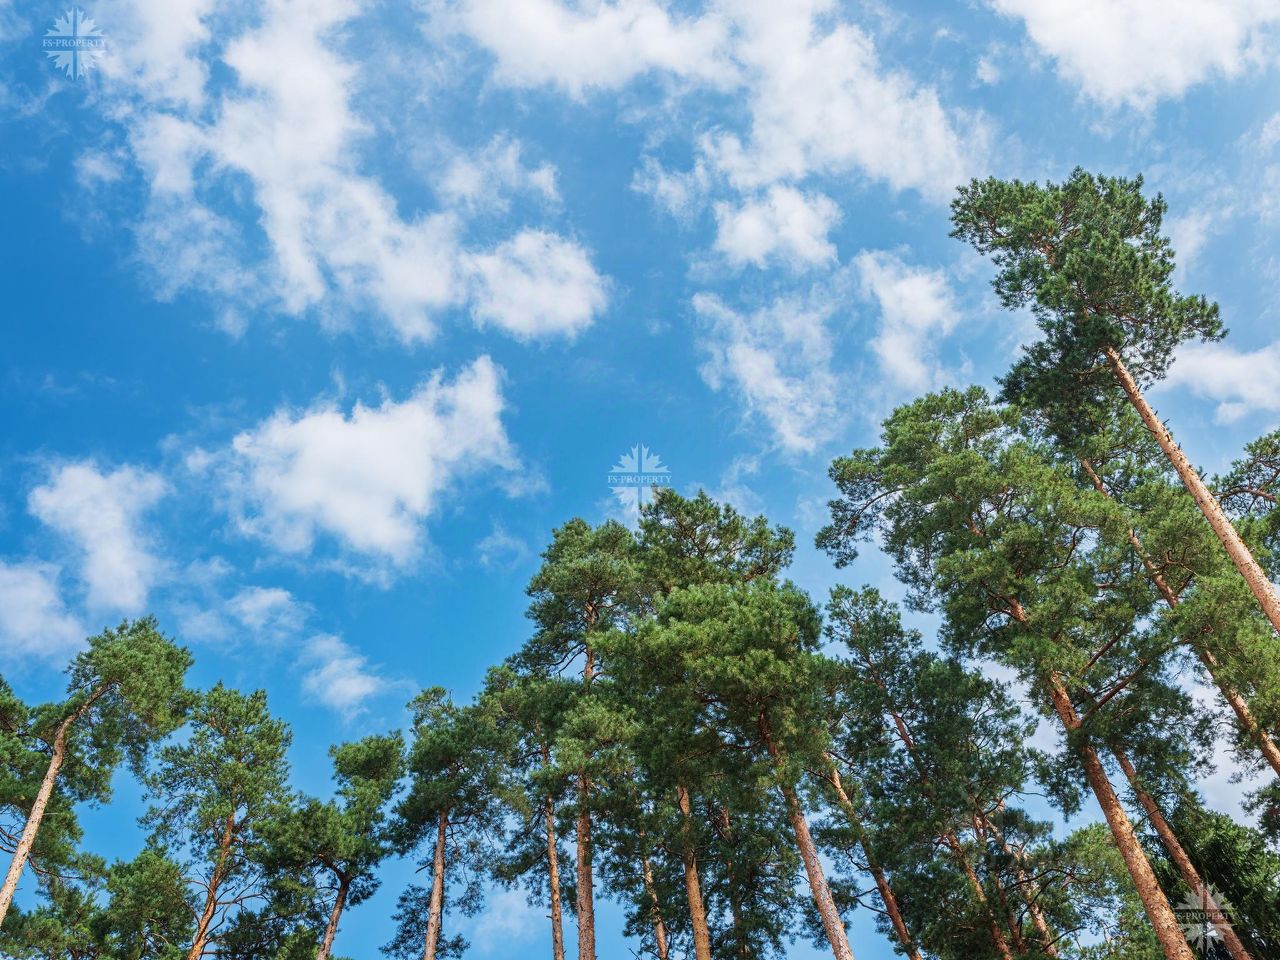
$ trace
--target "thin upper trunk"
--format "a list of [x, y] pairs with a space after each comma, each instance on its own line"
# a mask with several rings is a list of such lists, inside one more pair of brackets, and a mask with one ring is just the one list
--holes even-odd
[[197, 923], [192, 945], [188, 953], [188, 960], [199, 960], [203, 955], [209, 943], [213, 920], [219, 905], [218, 897], [222, 883], [226, 878], [228, 865], [237, 830], [234, 814], [229, 814], [225, 819], [217, 858], [206, 888], [205, 902]]
[[1196, 896], [1198, 902], [1206, 905], [1214, 912], [1216, 929], [1233, 960], [1252, 960], [1251, 956], [1239, 938], [1231, 924], [1194, 866], [1159, 806], [1143, 786], [1137, 771], [1128, 756], [1117, 748], [1112, 748], [1112, 752], [1130, 784], [1135, 796], [1169, 856], [1187, 885]]
[[862, 823], [850, 798], [844, 788], [840, 774], [833, 761], [830, 770], [830, 780], [836, 791], [839, 802], [857, 833], [869, 871], [873, 878], [896, 936], [909, 960], [923, 960], [909, 932], [889, 880], [873, 854]]
[[[1242, 729], [1254, 742], [1276, 774], [1280, 776], [1280, 747], [1257, 721], [1248, 705], [1238, 691], [1221, 675], [1220, 666], [1215, 655], [1203, 644], [1193, 642], [1191, 645], [1204, 665], [1208, 673], [1236, 715]], [[1180, 598], [1166, 580], [1158, 567], [1147, 554], [1137, 533], [1130, 527], [1127, 537], [1165, 602], [1172, 609], [1179, 606]], [[1090, 462], [1082, 457], [1081, 462], [1095, 489], [1109, 499], [1112, 495]]]
[[[1094, 747], [1083, 737], [1075, 745], [1091, 788], [1100, 806], [1163, 952], [1167, 960], [1194, 960], [1194, 955], [1182, 934], [1178, 922], [1139, 842]], [[1045, 684], [1056, 713], [1070, 737], [1079, 733], [1080, 723], [1078, 715], [1066, 691], [1055, 676]]]
[[681, 785], [676, 786], [678, 805], [682, 819], [682, 836], [681, 849], [687, 898], [693, 935], [696, 960], [711, 960], [711, 944], [697, 866], [695, 845], [692, 830], [692, 813], [689, 792]]
[[423, 957], [427, 960], [435, 960], [437, 953], [441, 932], [445, 877], [448, 818], [447, 811], [439, 815], [438, 828], [433, 860], [433, 879], [429, 902], [428, 920]]
[[1033, 924], [1041, 941], [1043, 952], [1049, 957], [1059, 957], [1059, 952], [1056, 946], [1056, 940], [1039, 905], [1039, 885], [1027, 872], [1025, 866], [1025, 854], [1020, 850], [1015, 850], [1008, 842], [1000, 828], [979, 810], [976, 815], [988, 832], [993, 836], [1014, 865], [1019, 887], [1023, 892], [1022, 900], [1026, 905]]
[[71, 728], [109, 688], [111, 684], [104, 684], [95, 690], [87, 700], [69, 716], [60, 722], [51, 741], [50, 760], [16, 846], [3, 886], [0, 890], [0, 924], [2, 924], [14, 897], [22, 873], [28, 860], [66, 755], [66, 742]]
[[558, 846], [555, 823], [554, 807], [552, 799], [548, 796], [544, 810], [547, 846], [547, 857], [553, 954], [554, 960], [565, 960], [560, 879], [558, 857]]
[[[750, 945], [742, 915], [741, 896], [733, 858], [726, 852], [724, 859], [725, 877], [729, 900], [735, 953], [739, 960], [747, 960], [751, 954]], [[717, 807], [715, 812], [716, 828], [726, 848], [732, 849], [734, 845], [729, 813], [725, 807]]]
[[1280, 631], [1280, 601], [1269, 579], [1250, 551], [1217, 501], [1148, 403], [1124, 363], [1118, 351], [1112, 347], [1106, 347], [1105, 354], [1116, 378], [1148, 430], [1155, 438], [1228, 554], [1275, 629]]
[[668, 960], [668, 945], [666, 928], [661, 913], [651, 863], [647, 855], [642, 855], [641, 859], [643, 880], [647, 896], [650, 902], [651, 915], [654, 931], [656, 953], [658, 960]]
[[[560, 874], [554, 802], [552, 797], [548, 793], [544, 809], [547, 849], [547, 861], [553, 953], [553, 960], [565, 960]], [[550, 746], [545, 742], [541, 745], [543, 768], [549, 768], [551, 764]]]
[[340, 920], [349, 892], [350, 880], [345, 876], [340, 879], [337, 895], [315, 960], [328, 960], [338, 928]]
[[[835, 960], [854, 960], [843, 921], [835, 904], [802, 808], [793, 785], [784, 780], [780, 785], [801, 857], [805, 867], [812, 895]], [[773, 739], [766, 716], [761, 713], [758, 723], [766, 748], [781, 773], [782, 761], [781, 753]]]
[[[578, 777], [579, 810], [576, 832], [577, 858], [577, 884], [578, 960], [596, 960], [594, 917], [593, 875], [591, 840], [592, 824], [589, 806], [591, 789], [590, 779], [584, 773]], [[589, 644], [585, 650], [585, 663], [583, 671], [584, 685], [589, 687], [595, 676], [594, 650]]]

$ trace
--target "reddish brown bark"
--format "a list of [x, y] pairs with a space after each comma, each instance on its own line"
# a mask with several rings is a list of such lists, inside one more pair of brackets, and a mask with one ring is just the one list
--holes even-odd
[[429, 899], [428, 920], [423, 956], [425, 960], [435, 960], [438, 949], [442, 923], [443, 901], [444, 894], [448, 816], [445, 811], [439, 815], [437, 836], [433, 859], [433, 881]]
[[682, 818], [683, 839], [681, 849], [687, 898], [693, 934], [696, 960], [711, 960], [711, 943], [697, 867], [696, 854], [692, 837], [692, 810], [688, 790], [678, 784], [676, 790], [678, 805]]
[[336, 898], [319, 948], [317, 952], [317, 960], [327, 960], [330, 956], [342, 913], [344, 909], [349, 891], [349, 882], [345, 879], [340, 882]]
[[[1176, 918], [1156, 878], [1094, 747], [1081, 738], [1074, 746], [1082, 762], [1087, 780], [1099, 804], [1162, 950], [1167, 960], [1194, 960], [1194, 955], [1181, 932]], [[1080, 726], [1079, 717], [1066, 691], [1056, 677], [1046, 679], [1047, 692], [1054, 708], [1069, 737], [1078, 733]]]
[[1115, 376], [1134, 408], [1167, 457], [1275, 629], [1280, 631], [1280, 601], [1270, 581], [1207, 486], [1176, 443], [1170, 432], [1149, 405], [1116, 349], [1108, 346], [1104, 352]]

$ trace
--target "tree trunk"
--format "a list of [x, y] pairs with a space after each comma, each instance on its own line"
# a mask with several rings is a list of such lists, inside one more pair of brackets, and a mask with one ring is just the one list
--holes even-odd
[[44, 776], [26, 820], [23, 831], [14, 852], [4, 884], [0, 891], [0, 924], [2, 924], [14, 897], [19, 880], [27, 862], [65, 757], [66, 739], [71, 720], [67, 719], [60, 723], [53, 738], [50, 760]]
[[[1039, 905], [1039, 886], [1025, 870], [1025, 854], [1011, 846], [998, 826], [992, 822], [979, 810], [977, 814], [980, 821], [1000, 845], [1002, 849], [1015, 865], [1015, 872], [1020, 888], [1026, 891], [1022, 899], [1026, 905], [1033, 924], [1041, 940], [1044, 953], [1050, 957], [1059, 957], [1059, 952], [1056, 946], [1056, 940]], [[975, 811], [977, 806], [975, 799]]]
[[[1194, 955], [1182, 934], [1178, 922], [1135, 834], [1132, 825], [1117, 796], [1094, 747], [1082, 738], [1074, 747], [1082, 761], [1087, 779], [1100, 806], [1163, 952], [1167, 960], [1195, 960]], [[1047, 679], [1046, 687], [1054, 708], [1069, 737], [1080, 732], [1080, 721], [1070, 698], [1055, 675]]]
[[70, 729], [106, 692], [114, 684], [104, 683], [93, 691], [83, 704], [58, 724], [51, 745], [50, 761], [24, 825], [23, 831], [16, 846], [4, 883], [0, 890], [0, 925], [2, 925], [13, 900], [22, 873], [27, 863], [66, 755], [66, 742]]
[[[577, 888], [578, 960], [596, 960], [591, 836], [592, 826], [589, 804], [591, 785], [586, 774], [579, 776], [578, 787], [580, 808], [577, 820], [576, 838], [577, 848]], [[584, 685], [589, 687], [595, 676], [594, 650], [587, 644], [583, 673]]]
[[861, 821], [851, 800], [844, 788], [839, 771], [833, 761], [830, 768], [830, 781], [834, 787], [840, 804], [858, 834], [868, 869], [873, 878], [897, 938], [909, 960], [923, 960], [910, 934], [889, 881], [872, 852]]
[[429, 902], [429, 910], [423, 960], [435, 960], [441, 932], [445, 878], [448, 817], [447, 812], [442, 812], [439, 817], [437, 836], [433, 860], [433, 879]]
[[[1214, 654], [1202, 644], [1190, 642], [1197, 655], [1205, 666], [1207, 672], [1235, 713], [1243, 731], [1254, 741], [1275, 773], [1280, 777], [1280, 748], [1253, 715], [1251, 709], [1237, 690], [1220, 675], [1220, 666]], [[1165, 579], [1156, 565], [1147, 554], [1137, 533], [1130, 527], [1127, 537], [1165, 602], [1172, 610], [1180, 605], [1180, 599]], [[1081, 462], [1095, 489], [1105, 497], [1113, 497], [1088, 459], [1081, 458]]]
[[727, 850], [724, 859], [725, 878], [728, 895], [733, 935], [735, 948], [734, 953], [741, 960], [746, 960], [751, 956], [750, 946], [743, 921], [741, 905], [741, 897], [733, 858], [728, 853], [734, 846], [729, 814], [727, 809], [721, 806], [715, 810], [716, 828]]
[[[784, 780], [779, 785], [783, 796], [809, 882], [814, 901], [835, 960], [854, 960], [843, 921], [835, 904], [795, 788]], [[765, 745], [779, 773], [782, 773], [782, 756], [772, 737], [766, 716], [762, 713], [758, 719], [759, 728]]]
[[327, 960], [330, 956], [342, 913], [344, 909], [349, 891], [350, 881], [344, 877], [340, 880], [336, 899], [324, 932], [323, 938], [317, 953], [316, 960]]
[[[1165, 818], [1159, 806], [1142, 785], [1138, 773], [1128, 756], [1122, 751], [1113, 747], [1112, 752], [1130, 784], [1139, 803], [1169, 856], [1187, 885], [1197, 898], [1197, 902], [1208, 905], [1218, 917], [1227, 917], [1190, 860], [1172, 828]], [[1251, 956], [1239, 938], [1231, 924], [1225, 920], [1214, 924], [1233, 960], [1252, 960]]]
[[203, 956], [210, 939], [211, 926], [219, 904], [218, 895], [227, 871], [227, 864], [236, 833], [234, 814], [229, 814], [224, 821], [223, 836], [219, 846], [219, 852], [206, 889], [205, 904], [198, 919], [192, 946], [188, 954], [188, 960], [199, 960]]
[[545, 806], [545, 820], [547, 840], [547, 852], [551, 923], [552, 927], [553, 960], [564, 960], [564, 944], [558, 851], [553, 800], [548, 796]]
[[1155, 438], [1228, 554], [1275, 629], [1280, 632], [1280, 601], [1270, 581], [1212, 494], [1148, 403], [1115, 348], [1106, 347], [1105, 354], [1116, 378], [1148, 430]]
[[711, 960], [711, 943], [697, 867], [695, 846], [692, 834], [692, 811], [688, 790], [678, 784], [676, 790], [678, 805], [682, 818], [682, 840], [681, 849], [687, 898], [693, 935], [696, 960]]
[[992, 909], [981, 881], [965, 853], [961, 844], [954, 832], [948, 832], [944, 838], [948, 847], [963, 871], [988, 923], [988, 931], [997, 955], [1003, 960], [1013, 960], [1013, 954]]
[[650, 902], [655, 939], [656, 952], [658, 960], [668, 960], [668, 946], [666, 929], [661, 913], [651, 863], [647, 855], [641, 857], [642, 873], [645, 889]]

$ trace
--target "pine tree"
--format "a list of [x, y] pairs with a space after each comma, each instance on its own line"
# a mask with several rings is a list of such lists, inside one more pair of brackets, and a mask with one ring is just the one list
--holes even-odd
[[952, 206], [954, 235], [992, 257], [1000, 270], [993, 284], [1006, 309], [1030, 308], [1044, 334], [1003, 378], [1004, 396], [1042, 411], [1062, 443], [1072, 450], [1078, 438], [1103, 427], [1119, 394], [1130, 403], [1154, 437], [1276, 630], [1280, 630], [1280, 596], [1216, 499], [1144, 397], [1143, 388], [1165, 375], [1177, 346], [1191, 339], [1219, 340], [1224, 334], [1217, 307], [1202, 296], [1184, 296], [1172, 290], [1173, 250], [1161, 231], [1166, 205], [1160, 195], [1148, 201], [1142, 194], [1142, 179], [1100, 177], [1078, 169], [1063, 183], [1041, 185], [991, 178], [962, 187]]
[[195, 960], [217, 950], [241, 919], [252, 923], [251, 908], [266, 899], [268, 878], [263, 874], [264, 828], [286, 800], [288, 771], [286, 752], [291, 739], [286, 723], [270, 716], [264, 691], [246, 695], [219, 684], [200, 696], [192, 709], [186, 737], [159, 749], [154, 766], [143, 779], [152, 804], [141, 822], [151, 830], [148, 842], [177, 856], [190, 891], [196, 922], [186, 960]]
[[[5, 735], [6, 744], [20, 747], [35, 742], [48, 761], [29, 805], [19, 799], [25, 818], [0, 895], [0, 926], [4, 920], [66, 766], [78, 784], [71, 794], [76, 799], [104, 800], [109, 796], [111, 775], [123, 759], [139, 771], [150, 746], [181, 724], [188, 699], [182, 682], [192, 659], [187, 651], [159, 633], [155, 619], [147, 618], [123, 624], [89, 639], [88, 648], [77, 655], [69, 666], [68, 697], [63, 703], [42, 707], [24, 719], [19, 730]], [[9, 694], [4, 709], [11, 723], [15, 715], [15, 704]], [[54, 801], [64, 807], [66, 800]]]
[[331, 749], [337, 798], [324, 802], [305, 796], [292, 801], [264, 823], [261, 830], [266, 847], [265, 866], [272, 875], [306, 898], [314, 891], [327, 917], [314, 954], [315, 960], [328, 960], [345, 909], [369, 898], [379, 887], [375, 869], [392, 851], [387, 828], [388, 807], [402, 775], [404, 744], [399, 734], [366, 737]]

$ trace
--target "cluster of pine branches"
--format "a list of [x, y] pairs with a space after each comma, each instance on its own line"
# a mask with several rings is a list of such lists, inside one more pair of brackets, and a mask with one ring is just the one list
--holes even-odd
[[[852, 959], [847, 921], [861, 907], [904, 957], [1113, 960], [1280, 958], [1280, 607], [1273, 582], [1280, 560], [1280, 431], [1251, 443], [1228, 476], [1204, 480], [1144, 398], [1183, 341], [1223, 336], [1216, 305], [1174, 292], [1162, 199], [1143, 197], [1141, 182], [1076, 173], [1061, 185], [975, 180], [953, 203], [955, 234], [995, 260], [997, 293], [1008, 309], [1029, 308], [1044, 333], [1001, 381], [1001, 391], [940, 390], [893, 411], [876, 445], [837, 459], [829, 471], [839, 493], [817, 543], [843, 568], [870, 539], [892, 559], [911, 612], [937, 628], [928, 639], [874, 589], [834, 588], [822, 607], [785, 576], [795, 545], [791, 532], [707, 498], [658, 490], [636, 528], [574, 520], [557, 529], [528, 588], [530, 636], [464, 705], [434, 687], [413, 699], [411, 729], [333, 747], [334, 797], [322, 801], [290, 790], [287, 725], [269, 713], [264, 694], [186, 688], [190, 655], [145, 618], [95, 636], [71, 664], [65, 701], [29, 707], [0, 679], [0, 846], [13, 856], [0, 896], [0, 955], [16, 958], [329, 958], [343, 915], [377, 891], [379, 866], [392, 855], [418, 858], [425, 884], [401, 891], [389, 956], [430, 960], [463, 954], [460, 924], [496, 886], [519, 887], [548, 913], [553, 960], [565, 958], [566, 913], [573, 917], [578, 960], [597, 958], [595, 904], [602, 895], [624, 906], [627, 933], [647, 956], [723, 960], [780, 957], [800, 938]], [[133, 860], [110, 863], [82, 850], [76, 808], [105, 800], [121, 764], [138, 776], [149, 798], [146, 848]], [[1258, 827], [1208, 810], [1198, 791], [1225, 738], [1243, 772], [1262, 785], [1246, 798]], [[27, 909], [12, 903], [24, 870], [38, 888]], [[1052, 807], [1077, 828], [1065, 834], [1046, 818]]]

